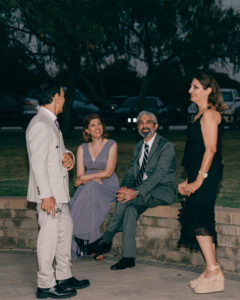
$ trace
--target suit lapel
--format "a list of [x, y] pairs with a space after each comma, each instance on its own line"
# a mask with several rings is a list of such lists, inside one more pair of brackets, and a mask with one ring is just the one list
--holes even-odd
[[154, 153], [158, 148], [159, 141], [160, 139], [160, 137], [157, 133], [153, 143], [149, 153], [147, 162], [149, 161]]
[[[49, 125], [52, 129], [57, 138], [58, 142], [56, 146], [55, 144], [56, 148], [58, 145], [61, 154], [62, 153], [64, 152], [64, 146], [63, 139], [61, 131], [59, 131], [57, 127], [53, 121], [51, 117], [47, 112], [40, 108], [38, 112], [45, 120]], [[60, 164], [62, 160], [62, 157], [60, 157]]]
[[140, 169], [139, 164], [139, 160], [141, 153], [142, 146], [143, 144], [143, 140], [142, 140], [137, 147], [136, 151], [138, 152], [134, 165], [135, 173], [136, 174], [138, 173]]

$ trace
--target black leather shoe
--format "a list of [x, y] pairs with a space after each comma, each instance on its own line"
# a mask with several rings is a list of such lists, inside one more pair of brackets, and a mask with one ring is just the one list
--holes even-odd
[[135, 267], [135, 258], [133, 257], [123, 257], [119, 262], [115, 264], [110, 267], [112, 271], [113, 270], [123, 270], [123, 269]]
[[106, 253], [110, 251], [112, 244], [112, 242], [108, 242], [104, 241], [102, 237], [100, 238], [94, 242], [89, 244], [86, 246], [88, 255], [89, 254], [96, 253], [100, 255]]
[[37, 288], [37, 292], [36, 297], [39, 298], [43, 299], [46, 298], [60, 298], [58, 299], [64, 298], [68, 298], [77, 295], [76, 289], [72, 288], [65, 289], [57, 285], [53, 286], [55, 287], [49, 288]]
[[71, 277], [71, 278], [63, 280], [58, 280], [56, 281], [59, 286], [65, 289], [67, 288], [82, 289], [87, 287], [90, 286], [90, 283], [88, 279], [81, 280], [77, 280], [75, 277]]

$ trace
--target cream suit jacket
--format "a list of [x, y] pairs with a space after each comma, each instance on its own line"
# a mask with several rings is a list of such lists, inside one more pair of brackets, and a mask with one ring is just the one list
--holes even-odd
[[63, 155], [66, 151], [63, 140], [62, 134], [58, 129], [48, 113], [40, 108], [36, 116], [33, 117], [26, 131], [26, 138], [29, 161], [29, 180], [27, 196], [27, 201], [41, 203], [42, 198], [47, 198], [52, 196], [56, 199], [56, 203], [69, 203], [69, 194], [68, 173], [67, 169], [62, 166]]

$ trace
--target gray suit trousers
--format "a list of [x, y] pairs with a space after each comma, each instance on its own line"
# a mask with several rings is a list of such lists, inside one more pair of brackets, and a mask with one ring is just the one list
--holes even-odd
[[[41, 204], [37, 204], [38, 220], [40, 228], [37, 243], [37, 255], [39, 271], [38, 272], [38, 287], [43, 288], [49, 288], [55, 286], [56, 282], [54, 274], [55, 273], [57, 280], [63, 280], [72, 277], [71, 266], [71, 246], [73, 225], [69, 210], [68, 203], [56, 204], [56, 216], [54, 217], [41, 209]], [[53, 264], [55, 264], [55, 271], [54, 271]]]
[[[136, 257], [136, 242], [135, 238], [137, 221], [139, 217], [147, 208], [152, 207], [161, 206], [169, 204], [162, 199], [153, 198], [150, 193], [144, 198], [140, 195], [134, 199], [125, 203], [117, 202], [111, 219], [108, 225], [107, 230], [102, 237], [105, 242], [111, 242], [116, 232], [122, 231], [122, 257]], [[169, 186], [165, 188], [169, 190]], [[162, 188], [164, 189], [164, 185]]]

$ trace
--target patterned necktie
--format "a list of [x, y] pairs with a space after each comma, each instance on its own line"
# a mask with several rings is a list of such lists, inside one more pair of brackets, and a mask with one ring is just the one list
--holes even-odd
[[143, 180], [143, 177], [145, 172], [146, 164], [148, 157], [149, 145], [145, 143], [144, 145], [145, 147], [144, 155], [141, 167], [138, 175], [136, 179], [136, 181], [137, 185], [138, 185], [142, 184]]
[[60, 131], [60, 125], [57, 119], [54, 121], [54, 122], [59, 131]]

